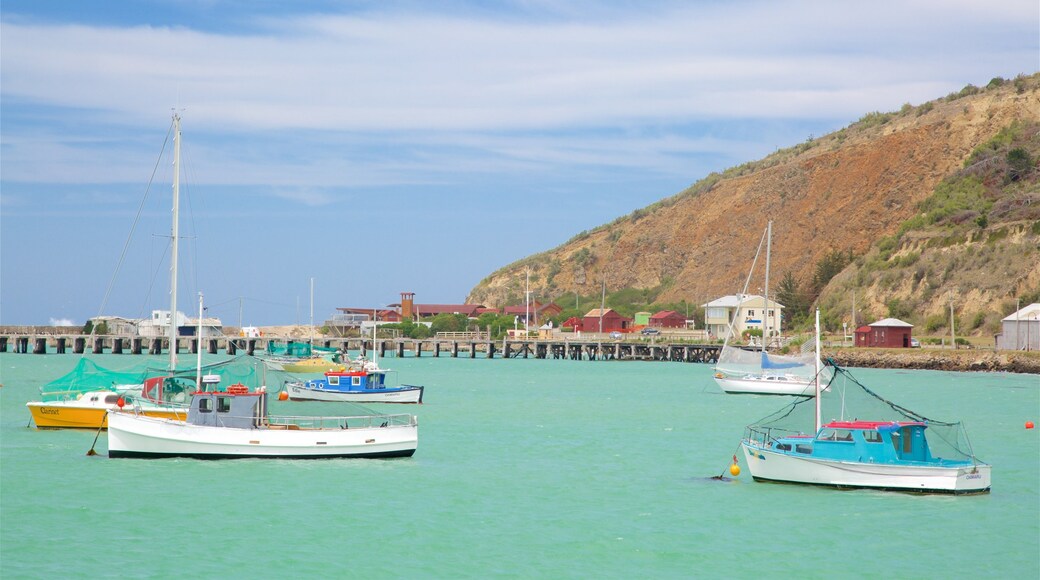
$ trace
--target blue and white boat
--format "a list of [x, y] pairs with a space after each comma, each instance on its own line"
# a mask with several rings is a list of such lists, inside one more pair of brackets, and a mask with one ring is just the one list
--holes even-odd
[[302, 401], [340, 401], [358, 403], [408, 403], [421, 404], [425, 387], [412, 385], [388, 386], [386, 378], [390, 370], [379, 368], [377, 363], [360, 359], [341, 371], [327, 371], [321, 378], [304, 381], [287, 382], [284, 387], [289, 400]]
[[[755, 481], [793, 483], [836, 487], [924, 493], [974, 494], [990, 492], [992, 467], [975, 456], [962, 424], [932, 420], [881, 397], [852, 377], [850, 373], [830, 361], [835, 371], [826, 392], [817, 387], [815, 398], [798, 400], [747, 429], [741, 444], [748, 469]], [[807, 434], [799, 429], [815, 424], [815, 429]], [[825, 424], [820, 420], [822, 416], [834, 417]]]

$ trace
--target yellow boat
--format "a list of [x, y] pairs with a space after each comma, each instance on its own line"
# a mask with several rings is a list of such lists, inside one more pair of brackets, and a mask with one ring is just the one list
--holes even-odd
[[[72, 399], [49, 401], [31, 401], [26, 404], [31, 413], [33, 422], [39, 429], [60, 429], [75, 428], [96, 430], [107, 427], [106, 419], [108, 412], [120, 409], [120, 394], [112, 391], [91, 391]], [[140, 411], [143, 415], [179, 420], [187, 420], [187, 407], [161, 406], [150, 403], [140, 404]]]
[[342, 372], [346, 369], [343, 365], [333, 362], [323, 357], [310, 357], [312, 358], [301, 359], [290, 362], [283, 362], [281, 366], [285, 372], [294, 373], [313, 373], [336, 372]]

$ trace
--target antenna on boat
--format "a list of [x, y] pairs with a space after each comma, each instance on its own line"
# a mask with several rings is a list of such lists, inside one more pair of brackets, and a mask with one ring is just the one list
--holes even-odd
[[814, 433], [818, 433], [821, 426], [821, 403], [820, 399], [821, 393], [820, 383], [819, 385], [821, 371], [820, 358], [821, 349], [820, 328], [820, 314], [818, 306], [815, 312], [815, 346], [816, 350], [815, 367], [816, 372], [814, 381], [815, 385], [815, 428]]

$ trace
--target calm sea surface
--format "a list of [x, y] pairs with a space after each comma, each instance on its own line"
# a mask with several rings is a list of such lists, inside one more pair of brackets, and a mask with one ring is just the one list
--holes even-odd
[[[963, 420], [977, 455], [994, 466], [991, 495], [959, 497], [833, 490], [752, 482], [746, 471], [732, 482], [709, 480], [727, 469], [746, 425], [783, 406], [785, 398], [722, 395], [714, 384], [709, 365], [669, 363], [407, 358], [383, 360], [405, 383], [426, 384], [426, 405], [382, 407], [419, 415], [420, 447], [411, 459], [286, 461], [109, 460], [104, 433], [95, 458], [86, 456], [96, 433], [29, 429], [25, 402], [37, 397], [39, 386], [73, 368], [77, 355], [21, 355], [0, 353], [0, 575], [4, 577], [293, 577], [752, 578], [950, 578], [957, 577], [1040, 578], [1040, 432], [1024, 429], [1025, 420], [1040, 422], [1040, 376], [856, 369], [853, 374], [880, 393], [931, 418]], [[274, 414], [337, 414], [337, 404], [272, 402]], [[110, 368], [141, 361], [141, 357], [103, 355], [91, 357]]]

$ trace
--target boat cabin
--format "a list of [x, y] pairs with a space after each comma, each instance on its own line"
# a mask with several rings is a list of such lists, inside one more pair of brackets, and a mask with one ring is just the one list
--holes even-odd
[[933, 462], [925, 434], [926, 423], [916, 422], [835, 421], [821, 427], [815, 437], [787, 437], [776, 441], [771, 445], [776, 451], [799, 453], [832, 460], [892, 464], [911, 462]]
[[265, 391], [249, 392], [247, 388], [241, 385], [231, 385], [226, 392], [216, 392], [200, 391], [193, 394], [188, 414], [187, 422], [194, 425], [248, 429], [256, 428], [264, 425], [267, 417], [267, 397]]
[[331, 371], [324, 373], [324, 379], [318, 379], [309, 381], [311, 388], [334, 391], [349, 391], [353, 392], [366, 390], [385, 389], [385, 372], [349, 371], [340, 372]]

